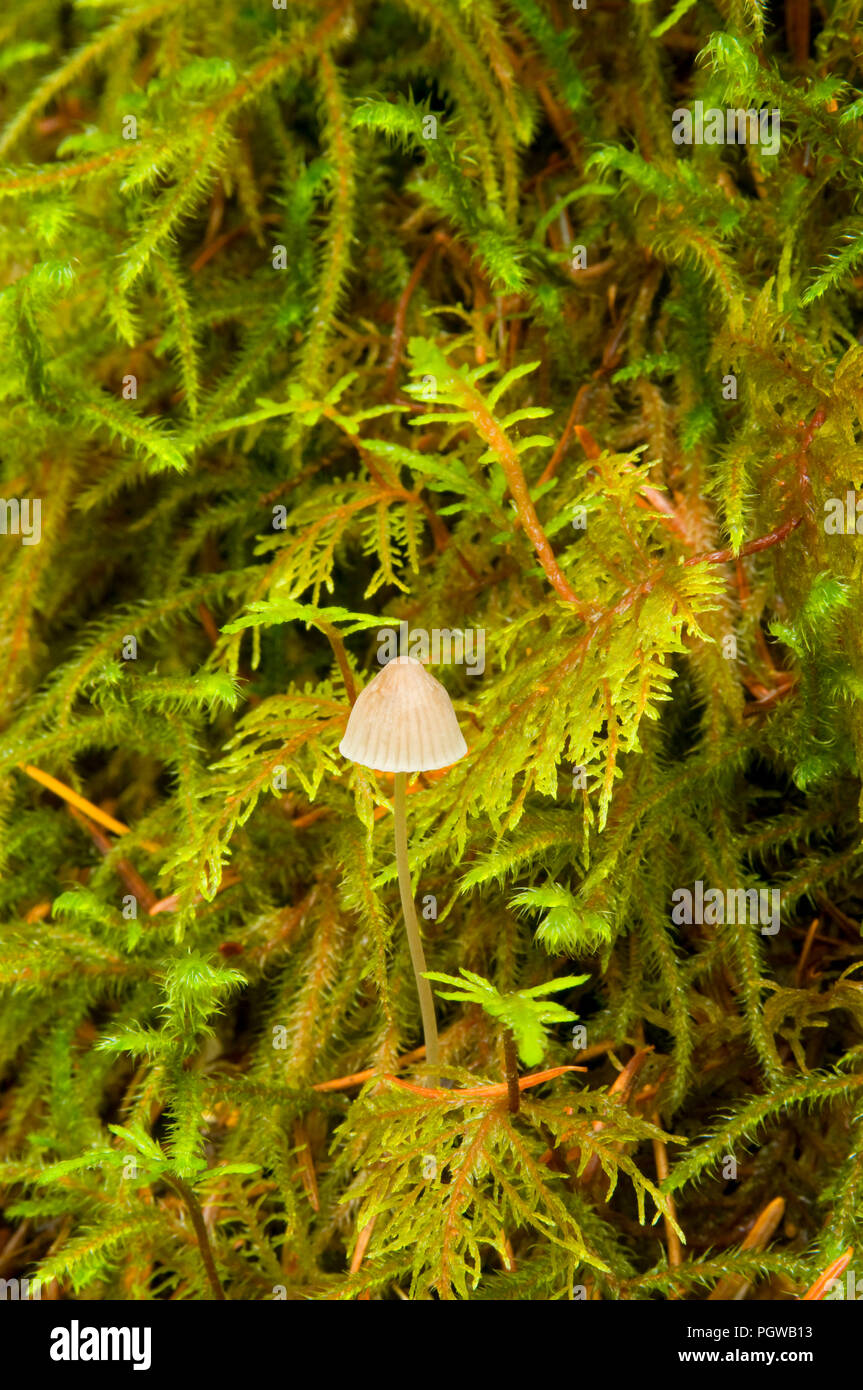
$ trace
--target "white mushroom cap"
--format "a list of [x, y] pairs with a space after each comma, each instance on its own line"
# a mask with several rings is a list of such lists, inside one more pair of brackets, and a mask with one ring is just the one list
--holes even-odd
[[416, 772], [443, 768], [462, 758], [467, 751], [450, 698], [446, 690], [415, 657], [401, 656], [390, 661], [360, 693], [350, 715], [345, 735], [339, 747], [343, 756], [366, 767], [385, 772]]

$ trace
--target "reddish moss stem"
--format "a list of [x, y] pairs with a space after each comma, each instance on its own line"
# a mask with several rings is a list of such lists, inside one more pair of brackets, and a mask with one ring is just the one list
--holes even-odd
[[521, 525], [529, 539], [551, 586], [564, 601], [572, 605], [581, 617], [590, 618], [591, 610], [574, 592], [558, 564], [556, 558], [537, 516], [515, 447], [490, 411], [480, 395], [463, 382], [457, 382], [457, 386], [478, 432], [495, 454], [502, 467]]
[[227, 1301], [217, 1270], [202, 1211], [195, 1194], [185, 1182], [175, 1176], [165, 1179], [176, 1191], [183, 1201], [191, 1218], [205, 1271], [212, 1290], [214, 1299], [222, 1301]]
[[510, 1114], [514, 1115], [518, 1114], [520, 1107], [520, 1094], [518, 1068], [518, 1055], [514, 1035], [510, 1029], [503, 1029], [503, 1043], [506, 1079], [508, 1091], [508, 1106]]

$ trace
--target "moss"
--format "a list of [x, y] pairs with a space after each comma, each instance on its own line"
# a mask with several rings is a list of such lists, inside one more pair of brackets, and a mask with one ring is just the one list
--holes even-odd
[[[862, 486], [859, 3], [715, 6], [414, 0], [204, 6], [165, 0], [120, 11], [23, 0], [5, 21], [2, 73], [3, 574], [1, 598], [0, 1178], [6, 1227], [34, 1220], [16, 1272], [94, 1298], [595, 1298], [794, 1297], [861, 1240], [860, 787], [863, 679], [857, 491]], [[349, 708], [395, 634], [424, 644], [454, 702], [470, 751], [453, 769], [418, 777], [409, 797], [411, 865], [431, 973], [469, 989], [437, 998], [441, 1075], [427, 1070], [392, 852], [392, 780], [338, 756]], [[685, 111], [764, 111], [742, 142], [682, 143]], [[196, 1242], [177, 1235], [183, 1208]]]

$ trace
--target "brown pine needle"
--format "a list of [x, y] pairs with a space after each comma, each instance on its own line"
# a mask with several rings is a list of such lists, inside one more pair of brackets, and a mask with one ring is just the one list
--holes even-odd
[[[766, 1248], [777, 1228], [785, 1210], [785, 1202], [783, 1198], [775, 1197], [761, 1211], [740, 1246], [741, 1250], [760, 1251]], [[744, 1298], [752, 1282], [744, 1277], [731, 1277], [720, 1281], [708, 1297], [708, 1301], [738, 1301]]]
[[[668, 1196], [668, 1212], [663, 1217], [666, 1236], [669, 1266], [674, 1267], [681, 1265], [683, 1260], [681, 1241], [675, 1228], [676, 1214], [673, 1198]], [[660, 1184], [669, 1176], [669, 1165], [666, 1144], [661, 1140], [653, 1139], [653, 1148], [658, 1180]], [[653, 1117], [655, 1125], [660, 1126], [660, 1116], [656, 1112]]]
[[317, 1179], [307, 1129], [299, 1119], [295, 1124], [293, 1133], [294, 1143], [299, 1152], [297, 1156], [300, 1167], [300, 1174], [303, 1186], [310, 1203], [317, 1213], [320, 1209]]
[[849, 1247], [846, 1251], [830, 1264], [819, 1276], [803, 1297], [802, 1301], [824, 1301], [827, 1289], [832, 1280], [841, 1276], [847, 1267], [854, 1253], [854, 1247]]

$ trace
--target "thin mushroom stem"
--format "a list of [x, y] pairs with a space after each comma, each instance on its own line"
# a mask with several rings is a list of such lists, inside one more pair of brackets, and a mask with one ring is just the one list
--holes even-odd
[[394, 808], [396, 859], [402, 908], [421, 1009], [427, 1064], [436, 1065], [439, 1059], [438, 1037], [431, 986], [424, 976], [426, 965], [413, 896], [408, 857], [406, 805], [406, 772], [396, 772], [394, 779]]

